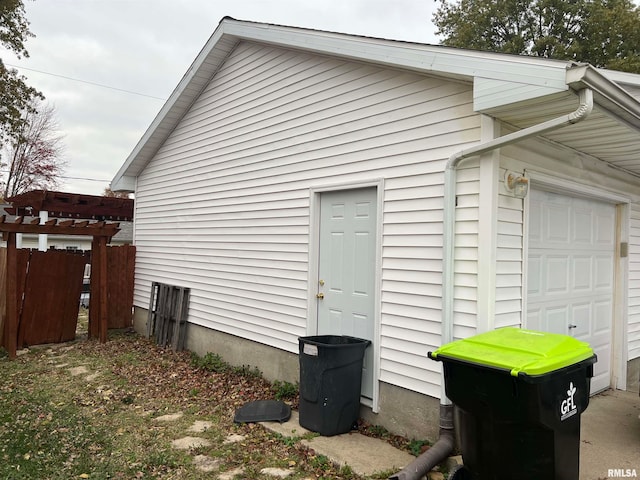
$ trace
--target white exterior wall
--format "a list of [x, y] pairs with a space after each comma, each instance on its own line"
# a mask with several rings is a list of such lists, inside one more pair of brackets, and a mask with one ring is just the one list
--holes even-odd
[[[382, 274], [380, 344], [380, 380], [422, 393], [439, 396], [439, 365], [427, 359], [426, 352], [440, 345], [442, 249], [443, 166], [451, 153], [480, 139], [479, 116], [473, 113], [471, 86], [434, 78], [241, 42], [138, 179], [136, 194], [136, 270], [135, 305], [147, 309], [152, 280], [191, 287], [189, 321], [291, 352], [298, 352], [298, 336], [307, 334], [308, 275], [310, 230], [310, 187], [384, 179], [382, 222]], [[464, 291], [458, 291], [457, 309], [463, 310], [472, 303]], [[477, 195], [478, 182], [469, 177], [469, 196]]]
[[627, 333], [629, 360], [635, 359], [640, 357], [640, 204], [634, 204], [630, 210], [629, 267], [629, 277], [628, 314], [628, 331]]

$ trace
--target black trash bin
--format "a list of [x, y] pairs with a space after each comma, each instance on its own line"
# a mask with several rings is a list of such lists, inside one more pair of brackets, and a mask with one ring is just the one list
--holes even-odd
[[501, 480], [579, 480], [580, 419], [589, 402], [590, 383], [596, 358], [590, 346], [569, 336], [514, 328], [503, 328], [445, 345], [434, 352], [429, 352], [429, 357], [443, 362], [446, 394], [454, 404], [464, 467], [454, 479]]
[[300, 386], [299, 391], [299, 422], [302, 427], [325, 436], [330, 436], [345, 433], [351, 430], [359, 415], [362, 372], [364, 353], [371, 341], [348, 336], [326, 335], [299, 337]]

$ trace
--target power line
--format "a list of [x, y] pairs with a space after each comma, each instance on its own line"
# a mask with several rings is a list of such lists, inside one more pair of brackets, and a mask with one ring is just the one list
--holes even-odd
[[[77, 177], [67, 176], [61, 175], [63, 176], [56, 176], [56, 178], [68, 180], [78, 180], [89, 181], [105, 183], [105, 182], [108, 183], [112, 180], [108, 179], [100, 179], [84, 177]], [[4, 174], [5, 173], [9, 173], [9, 170], [4, 169], [0, 169], [0, 173]]]
[[99, 87], [121, 92], [134, 95], [150, 98], [163, 101], [166, 101], [166, 98], [163, 98], [141, 93], [119, 88], [85, 80], [75, 78], [67, 76], [44, 71], [26, 67], [22, 66], [18, 66], [6, 63], [6, 65], [10, 67], [32, 71], [38, 73], [56, 77], [68, 80], [86, 84]]
[[98, 179], [82, 177], [61, 176], [57, 178], [59, 178], [67, 180], [78, 180], [89, 181], [106, 183], [110, 183], [112, 181], [110, 180]]

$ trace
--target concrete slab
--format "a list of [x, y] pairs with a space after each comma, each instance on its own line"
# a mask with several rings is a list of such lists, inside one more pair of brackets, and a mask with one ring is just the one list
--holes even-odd
[[246, 436], [237, 434], [232, 434], [228, 436], [227, 436], [223, 443], [224, 444], [229, 444], [238, 443], [244, 441], [246, 438]]
[[[396, 449], [385, 441], [365, 436], [358, 433], [348, 433], [329, 437], [318, 436], [308, 439], [300, 439], [302, 444], [325, 456], [339, 465], [347, 465], [356, 473], [360, 475], [371, 475], [378, 472], [387, 472], [393, 470], [399, 470], [416, 458], [406, 452]], [[292, 410], [292, 415], [289, 421], [284, 423], [274, 422], [262, 422], [263, 426], [273, 432], [278, 433], [285, 437], [303, 437], [313, 433], [299, 425], [299, 417], [298, 412]]]
[[333, 462], [342, 466], [347, 465], [358, 475], [368, 476], [374, 473], [396, 471], [401, 469], [416, 458], [408, 453], [395, 448], [385, 441], [365, 436], [358, 433], [348, 433], [329, 437], [316, 437], [310, 440], [302, 440], [301, 443], [319, 453], [323, 454]]
[[610, 390], [590, 398], [590, 403], [586, 411], [582, 414], [581, 423], [580, 472], [580, 480], [599, 480], [619, 476], [620, 470], [623, 470], [627, 477], [632, 477], [635, 471], [635, 477], [640, 478], [640, 398], [637, 393]]
[[196, 455], [194, 458], [194, 464], [198, 470], [206, 472], [210, 472], [219, 469], [220, 460], [212, 458], [205, 455]]
[[206, 439], [198, 437], [192, 437], [188, 436], [172, 441], [171, 443], [174, 448], [184, 450], [188, 450], [197, 448], [202, 447], [206, 447], [211, 445], [210, 441]]
[[171, 422], [179, 420], [184, 415], [183, 412], [176, 412], [176, 413], [159, 416], [153, 419], [156, 422]]
[[297, 411], [292, 411], [290, 419], [286, 422], [281, 423], [279, 422], [261, 422], [262, 425], [270, 431], [277, 433], [285, 437], [301, 437], [307, 434], [313, 433], [299, 425], [299, 415]]

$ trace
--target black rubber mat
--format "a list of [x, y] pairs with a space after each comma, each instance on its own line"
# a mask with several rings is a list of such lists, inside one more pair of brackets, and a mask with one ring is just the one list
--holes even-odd
[[282, 401], [272, 400], [261, 400], [252, 402], [246, 404], [236, 410], [234, 418], [234, 423], [247, 423], [267, 421], [277, 421], [281, 423], [286, 422], [291, 416], [291, 408]]

